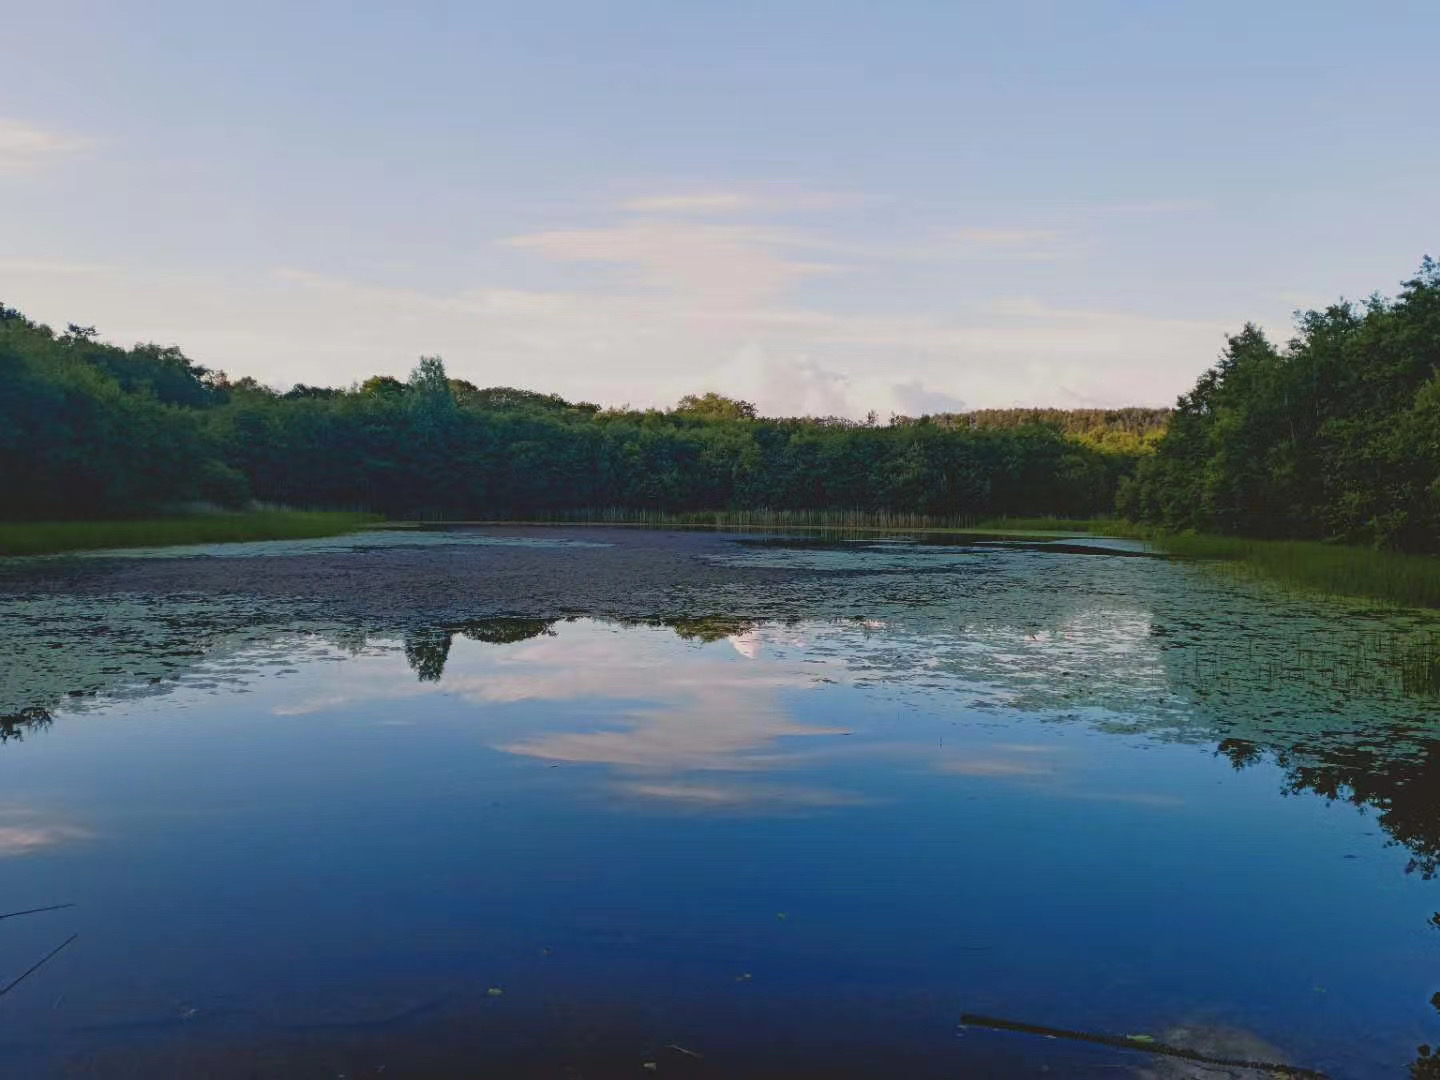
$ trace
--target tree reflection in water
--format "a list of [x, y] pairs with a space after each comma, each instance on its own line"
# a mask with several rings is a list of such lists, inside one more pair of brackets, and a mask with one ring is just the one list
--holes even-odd
[[[1222, 680], [1205, 666], [1172, 660], [1175, 634], [1152, 632], [1147, 638], [1158, 643], [1164, 686], [1183, 712], [1188, 727], [1153, 723], [1139, 711], [1136, 729], [1158, 738], [1210, 743], [1238, 771], [1272, 763], [1285, 773], [1284, 791], [1343, 802], [1372, 814], [1391, 844], [1404, 846], [1410, 857], [1405, 871], [1429, 879], [1440, 875], [1440, 737], [1426, 721], [1433, 707], [1435, 683], [1429, 666], [1396, 662], [1397, 680], [1384, 699], [1374, 684], [1337, 686], [1334, 673], [1317, 664], [1278, 670], [1272, 658], [1259, 657], [1255, 663], [1267, 665], [1248, 681], [1242, 657], [1227, 656]], [[395, 630], [328, 627], [311, 635], [352, 653], [375, 641], [400, 639], [405, 660], [420, 683], [442, 681], [456, 636], [501, 647], [555, 634], [563, 619], [494, 617], [428, 627], [408, 626]], [[54, 711], [71, 701], [81, 709], [111, 693], [146, 693], [166, 689], [160, 678], [127, 682], [121, 666], [103, 656], [93, 656], [78, 690], [0, 716], [0, 743], [15, 741], [52, 724]], [[718, 616], [611, 620], [615, 626], [666, 626], [683, 640], [705, 643], [734, 639], [780, 624], [773, 620]], [[1302, 727], [1301, 718], [1335, 713], [1324, 694], [1345, 691], [1353, 704], [1384, 700], [1380, 717], [1359, 728], [1340, 717], [1332, 730]], [[910, 638], [892, 674], [902, 680], [911, 676], [905, 667], [937, 654], [929, 629], [910, 630], [896, 621], [889, 642]], [[1420, 1045], [1408, 1069], [1413, 1080], [1440, 1080], [1440, 1044]], [[1068, 626], [1059, 616], [1036, 629], [1033, 639], [1063, 641]], [[179, 673], [205, 664], [204, 652], [191, 649], [184, 657], [166, 656]], [[267, 631], [259, 627], [235, 649], [267, 639]], [[116, 671], [95, 683], [94, 671]], [[1396, 708], [1397, 694], [1414, 705]], [[813, 624], [834, 627], [851, 619]], [[885, 675], [868, 665], [867, 677]], [[1439, 911], [1429, 921], [1440, 931]], [[1440, 992], [1430, 1002], [1440, 1011]], [[966, 672], [951, 671], [959, 684]], [[1210, 647], [1204, 640], [1193, 651]]]

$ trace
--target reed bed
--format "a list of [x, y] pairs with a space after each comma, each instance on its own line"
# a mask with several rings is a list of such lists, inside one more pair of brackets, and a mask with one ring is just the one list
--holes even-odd
[[1440, 559], [1431, 556], [1403, 554], [1361, 547], [1313, 541], [1258, 540], [1184, 533], [1152, 536], [1155, 545], [1168, 553], [1186, 558], [1232, 562], [1283, 582], [1335, 595], [1366, 597], [1414, 607], [1440, 607]]
[[979, 528], [1012, 531], [1079, 531], [1093, 534], [1144, 539], [1160, 551], [1182, 558], [1225, 562], [1286, 584], [1332, 595], [1368, 598], [1409, 607], [1440, 607], [1440, 558], [1323, 541], [1265, 540], [1192, 533], [1168, 533], [1141, 524], [1115, 519], [1014, 518], [980, 521]]
[[756, 529], [810, 529], [889, 532], [1031, 533], [1036, 532], [1077, 533], [1136, 536], [1135, 527], [1119, 520], [1046, 517], [984, 517], [977, 515], [934, 515], [889, 511], [853, 510], [780, 510], [764, 509], [681, 511], [642, 510], [618, 508], [597, 508], [539, 514], [521, 515], [498, 514], [468, 524], [594, 524], [663, 527], [698, 527], [739, 530]]

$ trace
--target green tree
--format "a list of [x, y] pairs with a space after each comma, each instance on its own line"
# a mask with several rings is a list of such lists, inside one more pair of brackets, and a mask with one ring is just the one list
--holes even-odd
[[752, 403], [728, 397], [715, 392], [708, 392], [698, 395], [692, 394], [682, 397], [672, 412], [678, 415], [725, 421], [752, 420], [756, 418], [756, 408]]

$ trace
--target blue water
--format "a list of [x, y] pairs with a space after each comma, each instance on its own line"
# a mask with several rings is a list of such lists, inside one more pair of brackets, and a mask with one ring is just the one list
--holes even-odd
[[[276, 633], [205, 661], [164, 693], [88, 701], [0, 750], [0, 892], [7, 912], [66, 901], [72, 908], [0, 921], [0, 973], [13, 977], [73, 932], [79, 938], [0, 1001], [0, 1065], [7, 1075], [161, 1075], [308, 1075], [422, 1074], [405, 1056], [424, 1045], [443, 1075], [644, 1075], [706, 1068], [716, 1075], [1211, 1075], [1165, 1057], [960, 1025], [962, 1013], [1217, 1047], [1217, 1056], [1274, 1057], [1339, 1077], [1406, 1076], [1422, 1042], [1440, 1042], [1438, 887], [1369, 809], [1295, 783], [1296, 768], [1329, 765], [1322, 739], [1308, 765], [1266, 746], [1237, 768], [1208, 709], [1244, 711], [1238, 698], [1205, 706], [1157, 650], [1155, 635], [1101, 606], [1057, 631], [832, 619], [747, 624], [707, 642], [665, 626], [573, 619], [503, 645], [456, 635], [438, 664], [401, 640]], [[1062, 708], [1031, 685], [1049, 667], [1090, 691]], [[1306, 737], [1292, 733], [1284, 753], [1304, 754]], [[244, 1057], [271, 1053], [271, 1073]], [[1407, 698], [1412, 721], [1432, 706]]]

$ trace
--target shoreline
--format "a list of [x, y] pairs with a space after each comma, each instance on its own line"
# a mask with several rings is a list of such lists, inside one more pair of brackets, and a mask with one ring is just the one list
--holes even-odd
[[990, 518], [963, 525], [880, 515], [867, 522], [862, 515], [810, 513], [777, 513], [717, 512], [656, 516], [651, 520], [591, 520], [495, 519], [387, 521], [378, 515], [357, 512], [269, 510], [247, 512], [99, 521], [0, 522], [0, 557], [49, 556], [72, 552], [236, 542], [325, 538], [371, 528], [397, 531], [487, 527], [664, 530], [703, 532], [903, 534], [1027, 539], [1078, 536], [1141, 540], [1158, 552], [1190, 561], [1223, 564], [1285, 585], [1332, 596], [1365, 599], [1405, 607], [1440, 608], [1440, 558], [1321, 541], [1266, 540], [1208, 534], [1166, 533], [1118, 519]]
[[381, 520], [375, 515], [350, 512], [267, 510], [221, 514], [90, 521], [0, 522], [0, 557], [59, 555], [67, 552], [272, 540], [320, 538], [356, 531]]

